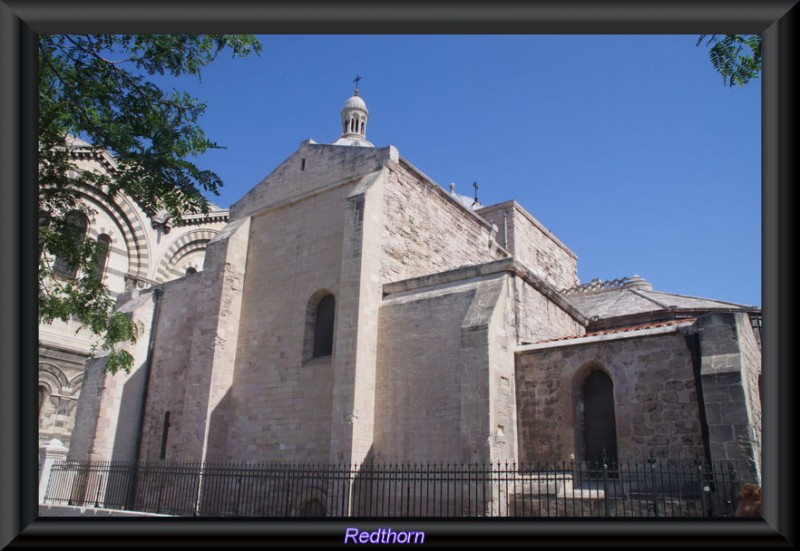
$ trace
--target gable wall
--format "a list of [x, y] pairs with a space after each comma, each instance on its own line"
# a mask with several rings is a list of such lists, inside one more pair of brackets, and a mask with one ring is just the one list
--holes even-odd
[[496, 235], [490, 226], [455, 202], [437, 185], [427, 180], [406, 164], [402, 162], [391, 165], [386, 181], [384, 210], [383, 253], [380, 277], [384, 283], [392, 282], [499, 259], [508, 256], [495, 244]]

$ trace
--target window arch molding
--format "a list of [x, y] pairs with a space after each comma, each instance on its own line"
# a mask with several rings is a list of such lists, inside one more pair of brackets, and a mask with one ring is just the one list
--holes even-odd
[[335, 324], [335, 315], [336, 301], [335, 296], [329, 289], [321, 289], [312, 294], [307, 304], [305, 319], [305, 334], [303, 350], [303, 361], [306, 362], [316, 358], [329, 357], [333, 355], [333, 348]]
[[61, 368], [55, 364], [40, 362], [38, 369], [38, 381], [40, 385], [45, 384], [48, 386], [50, 395], [56, 394], [60, 396], [66, 392], [70, 385], [67, 377]]

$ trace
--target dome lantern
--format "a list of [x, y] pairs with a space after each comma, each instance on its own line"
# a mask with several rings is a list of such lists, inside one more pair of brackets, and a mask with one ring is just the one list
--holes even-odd
[[366, 138], [366, 127], [369, 113], [366, 104], [359, 94], [358, 83], [362, 78], [358, 75], [355, 80], [356, 84], [353, 94], [346, 102], [341, 111], [341, 124], [342, 132], [339, 138], [332, 145], [353, 145], [358, 146], [375, 147]]

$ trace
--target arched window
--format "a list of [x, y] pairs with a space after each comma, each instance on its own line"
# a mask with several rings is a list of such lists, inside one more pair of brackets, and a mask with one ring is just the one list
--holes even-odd
[[49, 393], [48, 389], [45, 386], [41, 385], [38, 388], [39, 406], [38, 410], [40, 417], [42, 412], [44, 405], [48, 397]]
[[617, 462], [617, 441], [613, 384], [608, 375], [601, 371], [593, 371], [585, 380], [583, 386], [584, 413], [585, 459], [591, 462], [601, 462], [605, 456], [610, 462]]
[[331, 355], [333, 346], [333, 335], [335, 311], [335, 299], [333, 295], [327, 295], [321, 299], [317, 306], [314, 324], [313, 357], [322, 357]]
[[111, 239], [107, 234], [102, 234], [97, 238], [98, 256], [95, 275], [101, 282], [106, 271], [111, 247]]
[[[88, 220], [83, 213], [77, 211], [73, 211], [66, 215], [66, 226], [64, 230], [69, 240], [74, 244], [76, 251], [84, 242], [88, 228]], [[55, 260], [53, 267], [54, 273], [63, 277], [70, 278], [76, 278], [78, 267], [76, 264], [76, 259], [71, 259], [64, 256], [58, 256]]]
[[196, 268], [192, 267], [188, 267], [186, 270], [185, 274], [188, 275], [197, 273], [197, 272]]
[[305, 334], [303, 344], [302, 361], [306, 362], [315, 358], [332, 357], [333, 350], [335, 315], [335, 297], [328, 289], [320, 289], [311, 296], [306, 306], [305, 327]]

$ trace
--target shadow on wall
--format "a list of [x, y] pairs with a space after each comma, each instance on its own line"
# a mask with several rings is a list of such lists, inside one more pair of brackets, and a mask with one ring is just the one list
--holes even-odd
[[[204, 461], [209, 463], [229, 461], [234, 460], [227, 455], [228, 447], [227, 437], [231, 418], [235, 407], [231, 389], [229, 388], [217, 405], [211, 412], [209, 420], [207, 453]], [[254, 462], [259, 461], [268, 461], [273, 458], [254, 456], [249, 457], [238, 457], [237, 460], [242, 461]], [[167, 450], [169, 450], [169, 442], [167, 442]], [[169, 451], [167, 451], [167, 459], [169, 459]], [[201, 457], [197, 461], [203, 461]]]
[[137, 448], [143, 402], [144, 384], [146, 376], [146, 368], [140, 367], [134, 371], [124, 384], [120, 399], [120, 405], [117, 423], [117, 427], [111, 457], [111, 461], [118, 461], [133, 462], [137, 460], [138, 452]]

